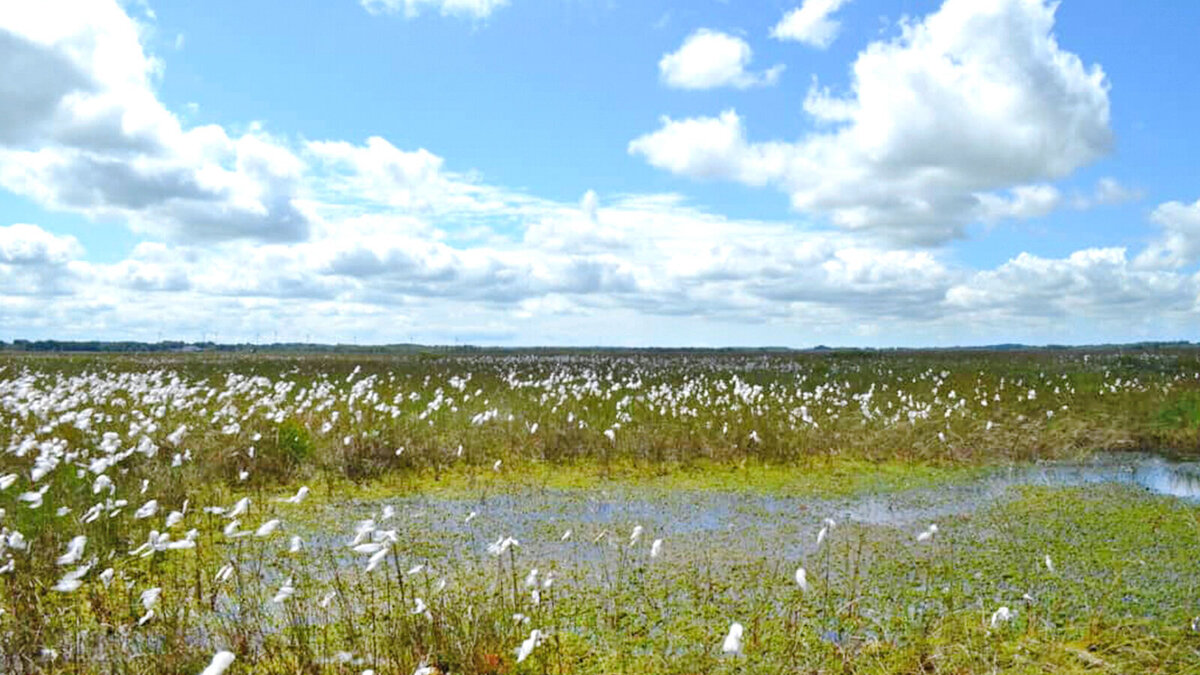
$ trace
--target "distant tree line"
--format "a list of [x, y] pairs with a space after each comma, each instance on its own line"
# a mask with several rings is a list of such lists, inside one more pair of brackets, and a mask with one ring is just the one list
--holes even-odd
[[218, 343], [210, 341], [192, 342], [168, 340], [156, 342], [124, 341], [100, 341], [36, 340], [16, 339], [11, 342], [0, 341], [0, 352], [139, 353], [172, 352], [238, 352], [411, 354], [431, 355], [474, 353], [580, 354], [594, 352], [642, 353], [647, 354], [768, 353], [813, 352], [847, 356], [902, 352], [1068, 350], [1082, 349], [1110, 351], [1151, 351], [1194, 348], [1200, 344], [1187, 341], [1149, 341], [1120, 344], [1068, 345], [1030, 345], [1010, 343], [982, 346], [939, 348], [841, 348], [822, 345], [809, 349], [797, 349], [782, 347], [668, 348], [560, 347], [528, 347], [512, 348], [465, 345], [424, 345], [407, 343], [380, 345], [363, 345], [300, 343]]

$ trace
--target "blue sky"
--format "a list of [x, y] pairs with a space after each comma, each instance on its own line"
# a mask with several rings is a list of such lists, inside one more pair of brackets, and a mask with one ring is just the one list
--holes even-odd
[[1191, 167], [1200, 148], [1190, 111], [1200, 109], [1195, 33], [1200, 6], [1066, 0], [875, 2], [868, 0], [642, 0], [336, 0], [296, 3], [48, 2], [0, 10], [0, 116], [0, 323], [15, 337], [284, 339], [618, 345], [935, 345], [1191, 338], [1200, 315], [1200, 192]]

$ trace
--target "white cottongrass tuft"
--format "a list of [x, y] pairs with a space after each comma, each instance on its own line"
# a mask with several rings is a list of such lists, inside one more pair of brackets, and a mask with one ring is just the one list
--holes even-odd
[[282, 522], [278, 519], [272, 519], [261, 525], [255, 532], [255, 536], [260, 537], [265, 537], [269, 536], [276, 531]]
[[742, 624], [734, 621], [731, 625], [722, 645], [722, 654], [741, 655], [742, 651], [744, 629]]
[[519, 541], [511, 537], [501, 537], [495, 542], [489, 545], [487, 550], [491, 554], [498, 557], [509, 550], [512, 546], [519, 546]]
[[235, 660], [235, 655], [231, 652], [223, 650], [217, 652], [213, 657], [210, 663], [199, 675], [222, 675]]
[[538, 629], [533, 629], [527, 639], [523, 641], [520, 647], [516, 650], [517, 660], [518, 663], [524, 661], [541, 642], [544, 634]]
[[161, 587], [154, 587], [143, 591], [140, 595], [140, 600], [143, 606], [147, 610], [151, 610], [157, 603], [161, 597], [162, 589]]
[[823, 522], [823, 526], [818, 533], [816, 541], [818, 547], [820, 547], [824, 540], [825, 540], [829, 533], [836, 525], [835, 521], [827, 517]]
[[370, 556], [367, 564], [363, 571], [368, 572], [372, 572], [380, 566], [386, 557], [389, 551], [389, 548], [383, 548]]
[[134, 514], [135, 519], [143, 519], [151, 517], [157, 513], [158, 509], [158, 502], [152, 498], [136, 510], [135, 515]]
[[284, 499], [278, 499], [279, 502], [293, 504], [299, 504], [306, 498], [310, 491], [309, 486], [301, 486], [294, 496]]
[[91, 565], [84, 565], [64, 575], [52, 588], [54, 591], [67, 593], [76, 591], [82, 584], [82, 579], [90, 569]]
[[289, 577], [287, 581], [282, 586], [272, 600], [273, 603], [281, 603], [292, 597], [295, 593], [295, 588], [293, 584], [293, 579]]
[[247, 496], [235, 503], [234, 507], [226, 514], [225, 514], [227, 518], [232, 519], [239, 517], [247, 512], [251, 501]]
[[83, 535], [75, 536], [69, 543], [67, 552], [56, 560], [56, 564], [60, 566], [69, 565], [77, 563], [81, 557], [87, 542], [87, 537]]
[[98, 494], [107, 489], [111, 494], [115, 488], [111, 479], [107, 475], [101, 474], [94, 481], [92, 487], [93, 494]]
[[44, 496], [50, 486], [45, 485], [36, 491], [28, 491], [23, 493], [18, 496], [18, 500], [27, 503], [29, 509], [39, 509], [43, 504]]
[[432, 616], [427, 604], [419, 597], [415, 599], [415, 607], [410, 613], [414, 615], [424, 615], [427, 619], [432, 620]]

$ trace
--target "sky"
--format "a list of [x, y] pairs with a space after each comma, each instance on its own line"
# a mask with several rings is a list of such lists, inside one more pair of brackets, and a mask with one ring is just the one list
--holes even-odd
[[1195, 339], [1200, 320], [1200, 142], [1193, 111], [1200, 110], [1200, 3], [1099, 0], [308, 0], [291, 3], [164, 0], [49, 0], [0, 6], [0, 338], [606, 346], [934, 346]]

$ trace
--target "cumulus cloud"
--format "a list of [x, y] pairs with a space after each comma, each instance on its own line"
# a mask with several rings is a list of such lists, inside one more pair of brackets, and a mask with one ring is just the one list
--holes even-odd
[[83, 250], [78, 241], [72, 236], [55, 235], [34, 225], [24, 224], [15, 224], [8, 226], [0, 226], [0, 264], [26, 266], [49, 265], [62, 265], [80, 256]]
[[752, 51], [748, 43], [739, 37], [708, 29], [699, 29], [687, 37], [678, 50], [664, 55], [659, 63], [660, 77], [665, 84], [676, 88], [698, 90], [722, 87], [733, 87], [741, 89], [757, 86], [768, 86], [776, 83], [785, 67], [778, 65], [758, 73], [747, 71], [752, 59]]
[[979, 218], [985, 221], [992, 221], [1002, 219], [1027, 219], [1040, 217], [1049, 214], [1059, 207], [1063, 200], [1060, 191], [1052, 185], [1039, 184], [1014, 187], [1005, 194], [987, 193], [975, 195], [979, 202]]
[[679, 174], [702, 179], [722, 179], [733, 180], [752, 185], [763, 185], [781, 175], [784, 170], [788, 148], [785, 144], [752, 144], [747, 141], [741, 118], [733, 109], [725, 111], [715, 118], [707, 117], [676, 120], [666, 116], [661, 119], [661, 130], [633, 140], [628, 148], [631, 153], [641, 154], [654, 166]]
[[360, 0], [363, 7], [372, 14], [402, 14], [407, 18], [414, 18], [426, 9], [435, 10], [444, 16], [452, 16], [469, 18], [479, 20], [487, 18], [496, 10], [509, 4], [509, 0]]
[[[187, 269], [180, 265], [175, 264], [175, 252], [165, 244], [154, 242], [142, 242], [137, 244], [126, 259], [110, 264], [89, 266], [95, 281], [108, 284], [118, 288], [141, 292], [177, 292], [189, 290], [191, 285]], [[196, 253], [184, 252], [185, 257], [197, 258]]]
[[839, 96], [813, 83], [803, 107], [821, 128], [795, 141], [750, 141], [743, 119], [732, 109], [716, 117], [677, 119], [664, 117], [658, 130], [633, 140], [627, 149], [652, 165], [685, 176], [776, 186], [789, 195], [796, 210], [824, 216], [842, 228], [869, 232], [906, 243], [932, 244], [961, 236], [964, 226], [988, 212], [987, 193], [1059, 179], [1110, 151], [1108, 79], [1099, 66], [1086, 67], [1078, 56], [1060, 48], [1052, 31], [1056, 5], [1037, 0], [947, 0], [940, 9], [920, 21], [904, 23], [899, 37], [870, 44], [855, 60], [849, 94]]
[[314, 169], [323, 185], [319, 190], [328, 201], [359, 202], [413, 212], [439, 213], [493, 210], [502, 205], [504, 197], [500, 192], [479, 184], [470, 177], [445, 170], [443, 158], [424, 149], [406, 151], [399, 149], [382, 137], [371, 137], [362, 146], [343, 141], [314, 141], [306, 144], [306, 152], [314, 161]]
[[800, 42], [819, 49], [825, 49], [835, 40], [840, 29], [840, 21], [830, 18], [848, 0], [805, 0], [801, 6], [786, 13], [782, 18], [771, 30], [771, 37], [779, 40]]
[[1122, 248], [1090, 248], [1077, 251], [1063, 258], [1049, 258], [1023, 253], [993, 270], [978, 271], [963, 283], [952, 287], [946, 294], [946, 312], [966, 320], [990, 321], [991, 326], [1007, 322], [1035, 323], [1044, 327], [1047, 319], [1093, 320], [1132, 327], [1140, 322], [1150, 324], [1171, 320], [1194, 320], [1197, 313], [1197, 294], [1200, 289], [1200, 279], [1172, 272], [1140, 269], [1130, 261]]
[[1151, 215], [1151, 220], [1161, 228], [1160, 235], [1152, 241], [1136, 259], [1138, 267], [1154, 269], [1162, 268], [1169, 269], [1190, 266], [1200, 260], [1200, 200], [1190, 204], [1173, 201], [1159, 205]]
[[85, 250], [73, 236], [53, 234], [35, 225], [25, 224], [14, 224], [9, 226], [0, 226], [0, 295], [28, 296], [67, 293], [84, 265], [78, 262]]
[[218, 126], [183, 127], [178, 118], [164, 107], [153, 90], [162, 64], [145, 52], [140, 41], [139, 25], [113, 0], [58, 0], [25, 4], [0, 14], [0, 187], [32, 198], [49, 208], [74, 211], [95, 218], [119, 218], [137, 229], [185, 240], [257, 239], [271, 241], [295, 241], [306, 237], [311, 223], [298, 201], [302, 164], [287, 148], [256, 128], [234, 139]]

